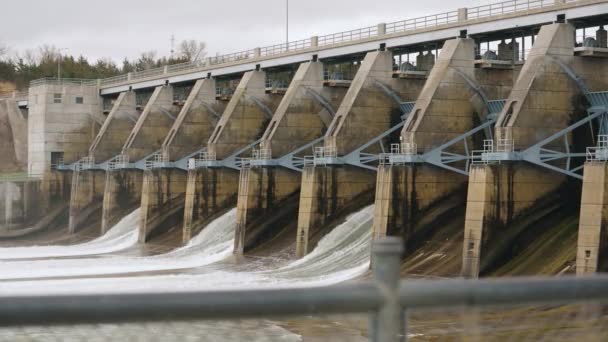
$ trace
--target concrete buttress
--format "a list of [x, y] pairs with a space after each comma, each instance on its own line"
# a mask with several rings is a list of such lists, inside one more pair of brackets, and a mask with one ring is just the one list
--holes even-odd
[[[252, 144], [261, 137], [281, 99], [283, 95], [266, 94], [266, 73], [262, 71], [252, 71], [245, 73], [209, 139], [207, 146], [207, 150], [210, 160], [222, 161], [236, 152]], [[208, 167], [189, 170], [186, 194], [184, 217], [183, 241], [186, 242], [214, 218], [236, 205], [237, 199], [239, 179], [239, 171], [235, 169], [226, 167]]]
[[[134, 92], [130, 91], [121, 93], [116, 100], [108, 116], [90, 147], [88, 156], [91, 164], [105, 162], [120, 153], [124, 144], [135, 125], [139, 116], [136, 106], [136, 96]], [[76, 169], [73, 173], [70, 201], [69, 218], [69, 232], [74, 233], [86, 222], [101, 222], [103, 200], [106, 177], [105, 171], [92, 169]]]
[[[423, 84], [424, 80], [402, 80], [393, 78], [393, 57], [390, 51], [375, 51], [367, 54], [355, 76], [325, 136], [324, 148], [327, 153], [338, 156], [346, 155], [399, 123], [403, 114], [399, 106], [382, 88], [379, 83], [390, 89], [400, 96], [403, 101], [410, 101], [418, 96]], [[347, 165], [328, 165], [326, 166], [308, 166], [304, 168], [300, 196], [296, 253], [300, 257], [305, 255], [312, 249], [333, 223], [348, 213], [361, 208], [373, 202], [373, 192], [375, 185], [375, 173], [369, 170]], [[381, 152], [379, 149], [370, 152]]]
[[[484, 98], [501, 99], [508, 96], [517, 70], [491, 69], [476, 69], [474, 64], [475, 54], [475, 42], [471, 39], [459, 39], [446, 41], [436, 63], [429, 76], [409, 116], [401, 133], [401, 145], [402, 153], [424, 154], [478, 126], [481, 122], [485, 122], [488, 111]], [[377, 176], [373, 233], [374, 239], [390, 235], [403, 237], [407, 252], [410, 256], [417, 247], [426, 244], [426, 237], [444, 225], [446, 221], [462, 217], [466, 201], [466, 187], [467, 177], [456, 172], [425, 163], [413, 163], [402, 165], [380, 165]], [[465, 154], [464, 144], [461, 142], [450, 148], [449, 152], [461, 154]], [[481, 145], [477, 138], [477, 148]], [[475, 90], [473, 84], [480, 88]]]
[[[293, 219], [297, 215], [301, 182], [301, 172], [281, 166], [263, 166], [242, 169], [240, 175], [237, 209], [237, 221], [234, 253], [241, 254], [282, 233], [295, 232], [296, 224]], [[346, 92], [344, 87], [324, 87], [324, 68], [322, 62], [307, 62], [300, 65], [286, 93], [278, 107], [263, 136], [259, 147], [264, 159], [277, 159], [298, 149], [323, 136], [333, 117], [333, 109], [329, 110], [320, 102], [322, 101], [334, 108], [338, 107]], [[310, 148], [301, 153], [310, 153]]]
[[[210, 136], [219, 119], [218, 112], [222, 113], [225, 106], [222, 101], [216, 101], [216, 83], [214, 79], [204, 79], [196, 82], [162, 146], [163, 160], [169, 162], [176, 162], [201, 149]], [[146, 170], [144, 174], [141, 205], [141, 234], [146, 241], [175, 227], [183, 224], [186, 191], [188, 179], [188, 172], [181, 166], [172, 168], [157, 168]]]
[[[169, 86], [160, 86], [155, 89], [125, 142], [120, 153], [128, 162], [135, 163], [161, 149], [162, 143], [174, 121], [179, 108], [173, 104], [173, 88]], [[120, 168], [122, 169], [107, 170], [102, 212], [102, 232], [106, 231], [127, 214], [140, 205], [143, 176], [143, 170], [134, 168]]]
[[[565, 128], [585, 115], [586, 103], [581, 88], [565, 70], [571, 69], [590, 89], [604, 90], [606, 67], [601, 62], [574, 56], [574, 26], [559, 23], [543, 26], [495, 125], [495, 143], [499, 152], [522, 151]], [[555, 197], [568, 180], [565, 175], [526, 162], [509, 161], [498, 164], [475, 165], [471, 168], [466, 212], [462, 275], [466, 277], [477, 277], [487, 271], [494, 265], [500, 264], [513, 239], [519, 234], [515, 229], [526, 229], [514, 224], [543, 202]], [[564, 142], [560, 140], [545, 146], [556, 151], [564, 151]]]

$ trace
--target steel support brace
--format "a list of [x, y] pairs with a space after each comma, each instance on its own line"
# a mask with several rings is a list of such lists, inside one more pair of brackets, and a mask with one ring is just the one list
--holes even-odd
[[[608, 109], [605, 107], [594, 107], [589, 110], [589, 115], [585, 118], [539, 142], [522, 152], [520, 159], [545, 168], [562, 173], [574, 178], [583, 180], [583, 175], [576, 173], [582, 170], [582, 167], [571, 168], [571, 164], [572, 158], [585, 158], [587, 153], [571, 153], [568, 140], [567, 135], [576, 129], [588, 123], [590, 123], [595, 119], [605, 116]], [[563, 138], [566, 145], [566, 152], [555, 151], [550, 149], [545, 148], [545, 146], [561, 138]], [[566, 167], [563, 168], [547, 163], [555, 160], [566, 159]]]
[[[473, 158], [467, 143], [467, 139], [480, 131], [488, 129], [496, 122], [493, 118], [483, 124], [469, 131], [422, 155], [419, 162], [425, 162], [463, 175], [468, 176], [470, 164]], [[464, 155], [452, 153], [445, 151], [450, 147], [455, 145], [460, 142], [463, 142], [465, 146], [465, 150], [466, 154]], [[466, 166], [464, 170], [448, 165], [455, 162], [461, 162], [466, 160]]]
[[337, 158], [341, 163], [350, 165], [375, 171], [377, 170], [377, 167], [372, 166], [368, 165], [379, 160], [380, 156], [377, 154], [364, 153], [363, 151], [368, 148], [374, 144], [379, 143], [386, 137], [400, 129], [405, 125], [405, 121], [403, 121], [369, 141], [365, 144], [343, 157], [339, 157]]

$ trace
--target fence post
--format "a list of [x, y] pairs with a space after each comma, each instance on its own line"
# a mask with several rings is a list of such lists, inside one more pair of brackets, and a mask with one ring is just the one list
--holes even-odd
[[386, 23], [381, 23], [377, 25], [377, 30], [378, 36], [384, 36], [386, 33]]
[[401, 238], [393, 237], [386, 238], [374, 241], [372, 252], [372, 269], [373, 277], [384, 294], [385, 300], [380, 310], [371, 317], [370, 322], [370, 340], [377, 342], [395, 342], [405, 340], [405, 321], [399, 299], [400, 269], [401, 256], [403, 252], [403, 244]]
[[312, 37], [311, 38], [311, 47], [318, 47], [319, 36], [318, 38], [318, 36], [314, 36]]
[[458, 22], [466, 22], [468, 19], [468, 8], [459, 8], [458, 11]]

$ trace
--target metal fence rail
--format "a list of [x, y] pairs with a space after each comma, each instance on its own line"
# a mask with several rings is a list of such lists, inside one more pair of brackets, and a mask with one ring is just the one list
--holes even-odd
[[289, 316], [308, 314], [370, 313], [370, 339], [374, 341], [398, 341], [405, 335], [403, 311], [425, 308], [480, 307], [503, 305], [540, 304], [565, 304], [608, 299], [608, 276], [604, 276], [483, 280], [398, 281], [402, 244], [400, 239], [386, 239], [375, 242], [373, 250], [373, 267], [374, 281], [353, 283], [321, 288], [256, 290], [146, 294], [11, 297], [0, 294], [0, 326], [49, 325], [61, 324], [166, 321], [204, 319], [243, 318]]
[[42, 85], [64, 85], [66, 84], [75, 85], [92, 86], [97, 85], [97, 80], [87, 79], [75, 79], [63, 78], [59, 79], [53, 78], [41, 78], [43, 79], [34, 80], [30, 82], [30, 87]]
[[458, 21], [458, 11], [452, 11], [450, 12], [433, 15], [410, 19], [389, 23], [387, 23], [386, 28], [386, 33], [390, 34], [395, 33], [408, 31], [425, 28], [432, 27], [454, 23]]
[[476, 19], [513, 13], [527, 11], [540, 8], [552, 6], [556, 4], [556, 0], [511, 0], [513, 1], [508, 1], [475, 7], [468, 9], [468, 19]]

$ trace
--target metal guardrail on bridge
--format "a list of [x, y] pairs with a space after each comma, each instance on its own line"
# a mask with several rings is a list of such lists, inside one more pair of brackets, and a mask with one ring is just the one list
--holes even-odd
[[313, 314], [358, 313], [370, 313], [369, 336], [372, 341], [401, 341], [406, 336], [404, 310], [465, 307], [478, 308], [497, 305], [566, 304], [608, 299], [608, 276], [541, 278], [477, 280], [400, 281], [400, 269], [403, 244], [400, 238], [388, 238], [375, 241], [373, 248], [373, 281], [348, 283], [329, 287], [294, 289], [277, 289], [232, 291], [156, 293], [98, 295], [28, 296], [11, 297], [5, 294], [0, 295], [0, 326], [52, 325], [61, 324], [166, 321], [205, 319], [228, 319], [276, 316], [280, 317]]
[[100, 80], [101, 86], [109, 86], [121, 84], [134, 80], [153, 78], [160, 75], [181, 74], [201, 70], [205, 70], [213, 66], [227, 64], [273, 56], [277, 56], [305, 50], [315, 47], [327, 47], [344, 43], [362, 41], [383, 35], [389, 35], [430, 28], [436, 28], [460, 22], [465, 23], [472, 21], [490, 18], [515, 13], [524, 13], [534, 10], [560, 6], [567, 4], [585, 1], [583, 0], [565, 0], [561, 2], [554, 0], [512, 0], [437, 14], [399, 21], [342, 32], [313, 37], [306, 39], [233, 53], [209, 57], [203, 61], [191, 62], [126, 74]]

